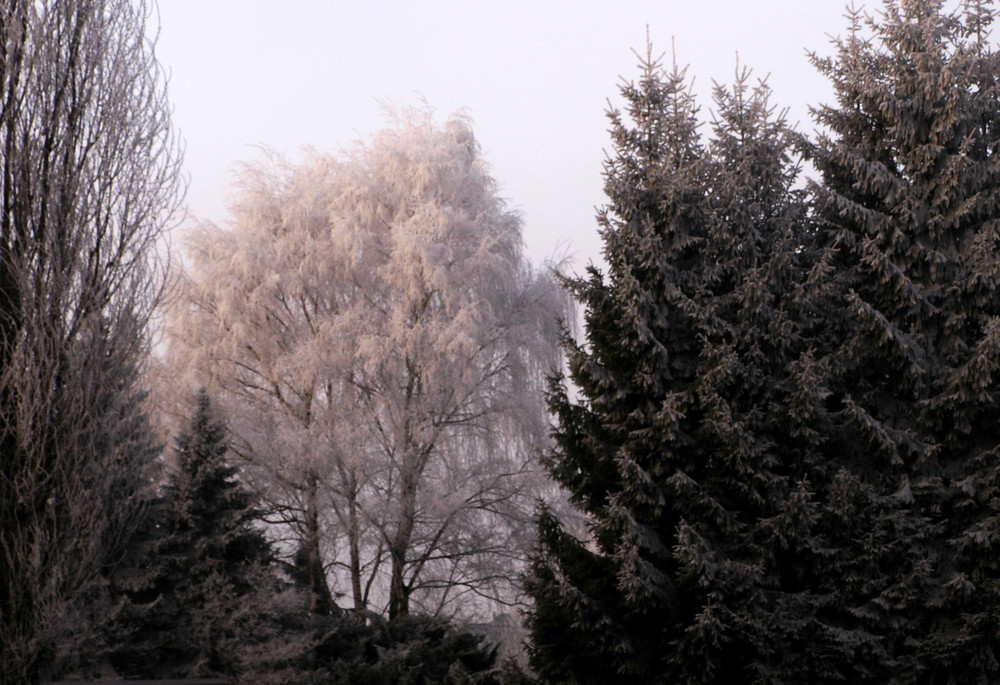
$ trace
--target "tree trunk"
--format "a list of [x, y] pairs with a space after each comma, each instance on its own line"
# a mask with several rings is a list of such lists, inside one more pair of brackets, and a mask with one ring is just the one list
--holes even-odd
[[352, 488], [348, 503], [349, 528], [348, 534], [351, 582], [353, 596], [355, 616], [360, 619], [366, 606], [361, 584], [361, 570], [359, 537], [360, 537], [358, 514], [357, 490], [353, 481]]
[[310, 609], [313, 616], [327, 616], [340, 614], [340, 608], [336, 605], [328, 584], [320, 548], [320, 536], [317, 477], [310, 475], [308, 480], [305, 542], [306, 570], [310, 595]]
[[402, 473], [402, 486], [400, 496], [400, 520], [390, 548], [391, 564], [391, 574], [389, 616], [390, 621], [409, 614], [409, 591], [404, 576], [416, 513], [416, 486], [417, 474], [411, 469]]
[[394, 545], [391, 555], [392, 566], [390, 592], [389, 616], [390, 622], [401, 616], [409, 615], [409, 592], [403, 576], [406, 560], [406, 549], [397, 549]]

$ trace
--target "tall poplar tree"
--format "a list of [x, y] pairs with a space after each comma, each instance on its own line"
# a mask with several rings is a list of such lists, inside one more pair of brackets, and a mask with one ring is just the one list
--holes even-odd
[[830, 486], [824, 513], [838, 550], [818, 583], [841, 589], [837, 603], [826, 608], [826, 624], [852, 637], [853, 682], [995, 682], [1000, 676], [1000, 459], [1000, 384], [1000, 301], [997, 290], [1000, 273], [1000, 167], [997, 156], [1000, 101], [998, 56], [984, 42], [994, 13], [987, 2], [965, 2], [960, 11], [949, 12], [941, 0], [887, 0], [880, 18], [864, 21], [855, 13], [847, 38], [838, 43], [835, 57], [815, 61], [834, 86], [838, 104], [817, 109], [817, 120], [827, 131], [816, 143], [814, 159], [822, 180], [813, 187], [826, 259], [819, 267], [829, 274], [829, 328], [839, 345], [828, 359], [831, 429], [828, 447]]
[[588, 539], [573, 537], [549, 511], [540, 518], [540, 546], [526, 585], [536, 604], [529, 621], [532, 634], [532, 665], [550, 682], [772, 682], [779, 665], [770, 653], [804, 621], [795, 593], [794, 571], [782, 563], [807, 536], [815, 508], [808, 485], [808, 461], [793, 456], [794, 445], [811, 440], [799, 417], [809, 416], [815, 396], [801, 385], [812, 365], [800, 354], [805, 334], [795, 297], [802, 284], [802, 232], [807, 225], [802, 195], [792, 188], [798, 171], [790, 153], [793, 134], [767, 104], [767, 88], [750, 89], [745, 73], [732, 90], [717, 88], [714, 136], [706, 144], [699, 135], [697, 110], [681, 70], [667, 71], [647, 53], [638, 83], [621, 87], [629, 121], [617, 111], [610, 112], [613, 151], [605, 165], [607, 206], [597, 215], [609, 272], [590, 267], [586, 276], [565, 283], [584, 310], [586, 341], [564, 340], [570, 379], [554, 379], [549, 402], [557, 421], [549, 468], [588, 520]]
[[147, 325], [159, 298], [163, 274], [156, 247], [178, 202], [180, 156], [172, 132], [164, 77], [145, 26], [151, 4], [140, 0], [6, 0], [0, 4], [0, 682], [31, 683], [57, 678], [85, 655], [101, 621], [102, 572], [116, 563], [138, 517], [138, 502], [147, 483], [144, 471], [159, 451], [143, 413], [140, 374], [149, 346]]

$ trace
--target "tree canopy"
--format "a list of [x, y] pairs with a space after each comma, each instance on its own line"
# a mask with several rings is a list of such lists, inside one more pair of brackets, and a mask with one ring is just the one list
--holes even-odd
[[239, 183], [232, 231], [206, 225], [189, 241], [192, 266], [174, 317], [173, 357], [212, 384], [231, 405], [236, 448], [249, 463], [275, 514], [292, 530], [312, 572], [318, 605], [334, 604], [328, 578], [345, 584], [356, 613], [387, 610], [391, 617], [407, 613], [414, 599], [425, 612], [448, 611], [455, 597], [469, 593], [511, 599], [515, 590], [509, 572], [527, 531], [537, 477], [533, 457], [547, 430], [541, 392], [545, 374], [558, 363], [555, 340], [562, 299], [550, 275], [534, 272], [521, 254], [521, 219], [500, 200], [467, 120], [454, 117], [440, 127], [426, 111], [399, 114], [398, 123], [340, 157], [313, 155], [296, 166], [275, 161], [245, 168]]

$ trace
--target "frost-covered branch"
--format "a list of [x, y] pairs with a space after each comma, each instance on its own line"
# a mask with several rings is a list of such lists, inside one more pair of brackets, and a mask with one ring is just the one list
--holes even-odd
[[[256, 480], [295, 529], [297, 513], [279, 505], [305, 474], [317, 475], [322, 517], [329, 519], [319, 553], [333, 559], [334, 549], [348, 549], [348, 558], [332, 562], [348, 575], [330, 580], [350, 585], [356, 612], [368, 611], [370, 602], [394, 615], [409, 612], [411, 596], [432, 588], [424, 607], [439, 600], [440, 582], [496, 587], [491, 554], [526, 545], [520, 536], [533, 503], [534, 455], [548, 432], [543, 397], [544, 375], [559, 365], [557, 318], [564, 317], [564, 299], [550, 275], [534, 273], [521, 254], [521, 221], [498, 196], [467, 121], [456, 117], [440, 128], [426, 111], [407, 112], [395, 127], [338, 158], [314, 154], [297, 166], [274, 160], [242, 170], [231, 229], [205, 225], [190, 238], [192, 269], [174, 315], [173, 358], [221, 391], [240, 447]], [[496, 558], [497, 567], [513, 582], [509, 560]]]

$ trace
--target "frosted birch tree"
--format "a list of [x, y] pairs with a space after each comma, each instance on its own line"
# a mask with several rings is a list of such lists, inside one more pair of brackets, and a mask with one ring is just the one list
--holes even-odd
[[231, 227], [202, 226], [189, 240], [191, 267], [173, 315], [172, 357], [218, 389], [228, 403], [236, 444], [272, 505], [272, 515], [294, 533], [292, 544], [309, 576], [317, 611], [335, 604], [328, 578], [347, 583], [355, 612], [386, 610], [391, 618], [408, 613], [412, 605], [427, 613], [447, 612], [464, 593], [510, 598], [538, 481], [533, 458], [548, 429], [543, 394], [545, 375], [558, 364], [557, 319], [564, 314], [563, 297], [550, 274], [534, 272], [522, 254], [521, 220], [498, 195], [468, 121], [455, 116], [439, 127], [425, 110], [399, 114], [395, 126], [339, 156], [312, 155], [296, 166], [274, 160], [244, 169], [237, 184]]

